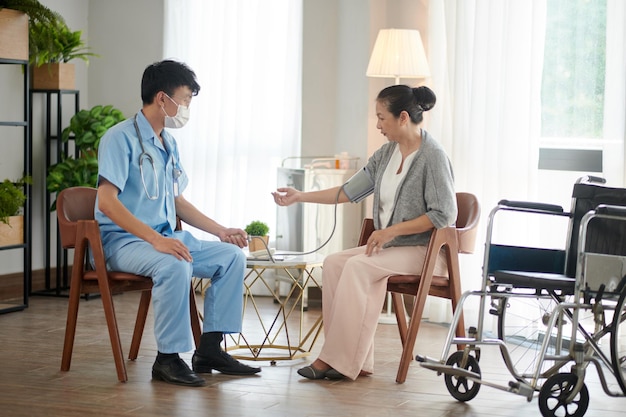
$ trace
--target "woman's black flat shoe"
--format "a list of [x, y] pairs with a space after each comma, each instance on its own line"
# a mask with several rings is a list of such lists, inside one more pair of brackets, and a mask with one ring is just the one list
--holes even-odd
[[326, 376], [326, 372], [328, 371], [323, 371], [315, 369], [315, 368], [310, 365], [305, 367], [301, 368], [297, 371], [298, 374], [306, 378], [313, 380], [324, 379]]
[[332, 380], [340, 380], [345, 378], [345, 376], [339, 372], [332, 368], [331, 368], [325, 372], [325, 377]]

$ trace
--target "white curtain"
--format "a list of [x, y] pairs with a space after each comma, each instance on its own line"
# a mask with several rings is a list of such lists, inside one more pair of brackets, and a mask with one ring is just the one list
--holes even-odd
[[[490, 210], [503, 198], [535, 201], [557, 202], [567, 210], [573, 181], [579, 173], [564, 174], [556, 186], [545, 179], [557, 178], [538, 171], [538, 154], [541, 143], [541, 89], [547, 4], [546, 0], [430, 0], [429, 5], [429, 57], [432, 75], [431, 84], [439, 100], [431, 115], [428, 128], [444, 145], [450, 154], [455, 169], [457, 190], [476, 193], [482, 205], [482, 215], [475, 255], [460, 255], [463, 290], [480, 289], [486, 227]], [[626, 6], [622, 0], [607, 0], [607, 11], [605, 99], [603, 137], [588, 139], [587, 144], [600, 145], [604, 153], [604, 175], [613, 186], [625, 187], [624, 150], [626, 110], [626, 29]], [[525, 240], [540, 239], [544, 242], [556, 239], [564, 243], [564, 232], [552, 233], [540, 225], [521, 229], [512, 222], [506, 227], [500, 227], [500, 236], [513, 236], [516, 244], [525, 245]], [[449, 306], [432, 299], [429, 313], [431, 321], [448, 321]], [[470, 325], [477, 317], [470, 303], [466, 313], [466, 325]], [[546, 199], [545, 189], [560, 196], [549, 194]], [[511, 234], [509, 228], [515, 228], [516, 233]]]
[[[183, 164], [190, 178], [190, 184], [184, 196], [211, 218], [228, 227], [243, 227], [253, 220], [262, 220], [270, 225], [270, 235], [275, 228], [276, 207], [269, 193], [276, 188], [276, 168], [285, 156], [300, 154], [302, 3], [298, 0], [165, 0], [164, 57], [184, 61], [195, 71], [201, 88], [199, 95], [192, 100], [191, 119], [187, 126], [174, 132], [178, 140]], [[210, 238], [205, 234], [194, 231], [199, 237]]]
[[[462, 283], [463, 290], [480, 288], [485, 227], [489, 211], [502, 198], [529, 200], [535, 195], [540, 127], [540, 89], [544, 48], [545, 0], [494, 1], [490, 0], [430, 0], [429, 5], [429, 57], [432, 75], [431, 85], [437, 96], [437, 103], [429, 119], [428, 128], [447, 150], [454, 167], [457, 190], [475, 193], [483, 208], [475, 255], [460, 255]], [[442, 322], [449, 321], [449, 304], [432, 298], [428, 312], [430, 321]], [[466, 325], [477, 315], [466, 309]]]
[[622, 175], [615, 175], [621, 183], [614, 184], [619, 187], [626, 187], [626, 170], [624, 169], [626, 132], [626, 25], [626, 3], [622, 0], [607, 0], [606, 64], [604, 117], [604, 165], [613, 172], [618, 172]]

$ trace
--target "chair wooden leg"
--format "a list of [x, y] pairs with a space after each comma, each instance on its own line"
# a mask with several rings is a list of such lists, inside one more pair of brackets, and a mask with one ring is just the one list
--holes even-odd
[[122, 349], [113, 302], [111, 291], [101, 291], [101, 297], [110, 338], [113, 354], [117, 372], [119, 382], [125, 382], [128, 380]]
[[[463, 313], [462, 311], [457, 324], [456, 330], [456, 334], [457, 338], [465, 338], [466, 336]], [[456, 310], [459, 306], [458, 307], [458, 302], [461, 297], [460, 291], [458, 291], [458, 294], [452, 294], [451, 300], [452, 308], [452, 312], [454, 316]], [[465, 344], [457, 344], [457, 350], [461, 350], [465, 349]]]
[[[448, 253], [449, 285], [449, 294], [451, 301], [453, 314], [455, 313], [458, 306], [458, 302], [461, 298], [460, 275], [460, 269], [458, 257], [458, 254]], [[459, 338], [465, 338], [465, 333], [464, 318], [462, 312], [456, 328], [456, 336]], [[465, 348], [465, 344], [458, 344], [456, 349], [462, 350]]]
[[405, 342], [403, 348], [400, 362], [396, 378], [396, 383], [405, 383], [409, 366], [413, 359], [413, 351], [420, 323], [424, 305], [424, 303], [414, 306], [414, 311], [410, 319]]
[[202, 331], [201, 325], [196, 303], [195, 292], [192, 284], [190, 291], [190, 314], [192, 331], [196, 348], [199, 348]]
[[129, 354], [129, 359], [134, 360], [138, 357], [138, 353], [143, 334], [151, 300], [151, 289], [142, 291], [139, 305], [132, 339]]
[[406, 318], [406, 312], [402, 296], [400, 293], [392, 292], [391, 295], [393, 308], [395, 312], [396, 318], [402, 346], [404, 346], [406, 342], [407, 332], [408, 328]]
[[[413, 359], [413, 351], [416, 339], [424, 309], [432, 278], [426, 278], [422, 276], [416, 296], [415, 303], [409, 322], [406, 337], [398, 370], [396, 380], [397, 383], [405, 383], [409, 366]], [[432, 271], [428, 276], [432, 277]]]
[[80, 282], [72, 282], [70, 289], [67, 318], [61, 367], [61, 371], [69, 371], [71, 362], [75, 337], [81, 289], [80, 286]]

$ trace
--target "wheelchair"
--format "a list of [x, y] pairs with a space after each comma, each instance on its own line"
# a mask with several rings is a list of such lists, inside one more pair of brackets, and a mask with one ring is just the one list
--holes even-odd
[[[529, 402], [537, 395], [539, 408], [543, 416], [584, 416], [589, 404], [589, 393], [584, 379], [590, 364], [596, 368], [604, 392], [610, 396], [626, 396], [626, 189], [606, 187], [602, 178], [587, 176], [574, 183], [570, 213], [558, 205], [502, 200], [490, 213], [487, 228], [481, 289], [463, 293], [453, 319], [439, 360], [419, 355], [415, 358], [424, 367], [443, 375], [448, 392], [456, 399], [463, 402], [473, 399], [483, 385], [526, 397]], [[506, 216], [525, 225], [528, 217], [538, 218], [542, 221], [563, 221], [566, 234], [564, 249], [557, 249], [544, 245], [522, 246], [498, 240], [495, 227]], [[488, 345], [499, 351], [511, 379], [486, 380], [481, 377], [480, 356], [488, 351]], [[456, 337], [454, 331], [468, 300], [479, 299], [477, 325], [469, 328], [466, 338]], [[613, 391], [606, 377], [608, 373], [613, 375], [620, 390]], [[464, 347], [451, 353], [452, 346]]]

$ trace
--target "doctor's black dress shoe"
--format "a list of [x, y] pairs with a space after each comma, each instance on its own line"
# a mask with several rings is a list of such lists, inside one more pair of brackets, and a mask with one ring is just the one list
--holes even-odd
[[200, 373], [212, 373], [212, 369], [228, 375], [237, 375], [242, 376], [249, 375], [253, 375], [261, 371], [261, 368], [249, 366], [239, 362], [222, 349], [214, 354], [207, 356], [200, 355], [197, 350], [193, 355], [192, 360], [192, 367], [195, 372]]
[[172, 384], [197, 387], [206, 385], [206, 381], [191, 370], [185, 362], [180, 358], [178, 357], [173, 359], [161, 362], [157, 359], [153, 365], [152, 370], [152, 378], [156, 380], [161, 380]]

